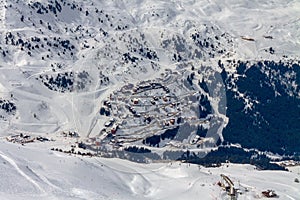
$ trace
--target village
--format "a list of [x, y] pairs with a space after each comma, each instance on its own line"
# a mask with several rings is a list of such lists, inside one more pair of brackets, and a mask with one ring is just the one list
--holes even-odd
[[[97, 135], [87, 135], [87, 137], [82, 137], [87, 133], [79, 133], [75, 131], [65, 131], [50, 137], [55, 141], [63, 140], [68, 141], [68, 145], [55, 145], [51, 150], [73, 154], [96, 155], [102, 155], [112, 151], [119, 151], [136, 149], [142, 149], [147, 152], [159, 153], [169, 149], [177, 150], [188, 149], [192, 150], [205, 149], [206, 145], [212, 142], [212, 139], [205, 137], [205, 133], [210, 126], [210, 121], [214, 116], [211, 110], [201, 108], [201, 101], [209, 105], [206, 94], [199, 85], [198, 81], [195, 77], [195, 73], [188, 70], [184, 69], [179, 71], [166, 70], [162, 77], [151, 80], [141, 81], [135, 84], [129, 83], [111, 93], [107, 98], [103, 100], [100, 106], [98, 116], [98, 126], [102, 127]], [[30, 143], [38, 141], [40, 137], [34, 137], [29, 134], [20, 134], [7, 137], [7, 141], [23, 144]], [[46, 137], [43, 141], [50, 141]]]
[[50, 141], [48, 138], [40, 136], [34, 137], [28, 134], [27, 134], [19, 133], [21, 134], [10, 135], [12, 136], [7, 136], [6, 139], [8, 142], [17, 143], [21, 144], [22, 145], [29, 143], [32, 143], [37, 141], [41, 142], [45, 142]]
[[[158, 153], [165, 150], [173, 150], [188, 149], [191, 151], [199, 149], [205, 149], [207, 144], [211, 142], [211, 138], [203, 137], [199, 132], [199, 127], [203, 130], [210, 128], [211, 119], [215, 116], [212, 113], [200, 114], [206, 110], [199, 109], [200, 104], [204, 92], [194, 80], [189, 80], [190, 75], [188, 71], [178, 72], [173, 72], [169, 71], [164, 78], [146, 81], [142, 81], [134, 85], [130, 83], [111, 93], [102, 103], [99, 110], [99, 117], [103, 119], [102, 129], [98, 135], [85, 138], [75, 131], [64, 131], [52, 137], [33, 136], [29, 134], [22, 133], [6, 137], [7, 142], [18, 143], [22, 145], [38, 142], [52, 142], [53, 146], [50, 150], [54, 152], [67, 154], [75, 156], [81, 156], [94, 157], [103, 156], [103, 153], [116, 151], [133, 150], [133, 152], [153, 152]], [[220, 174], [220, 180], [214, 185], [219, 187], [223, 192], [222, 197], [233, 200], [238, 199], [249, 193], [253, 192], [252, 189], [246, 186], [224, 174]], [[278, 198], [277, 192], [271, 189], [261, 191], [255, 191], [258, 198]], [[297, 162], [287, 161], [278, 164], [286, 166], [293, 166], [298, 164]]]
[[[146, 147], [152, 150], [159, 149], [156, 147], [165, 147], [169, 146], [180, 149], [184, 146], [191, 149], [201, 147], [210, 138], [200, 137], [197, 133], [197, 128], [208, 129], [210, 120], [214, 116], [210, 113], [203, 115], [200, 114], [199, 103], [204, 96], [198, 85], [194, 84], [189, 71], [177, 72], [168, 71], [163, 78], [158, 78], [154, 80], [142, 81], [135, 85], [129, 83], [118, 90], [111, 93], [107, 99], [103, 101], [100, 110], [100, 114], [102, 118], [107, 119], [103, 125], [103, 129], [95, 139], [95, 144], [100, 145], [101, 147], [109, 145], [110, 147], [117, 148], [132, 146]], [[181, 126], [190, 127], [186, 132]], [[176, 141], [170, 141], [175, 138]]]

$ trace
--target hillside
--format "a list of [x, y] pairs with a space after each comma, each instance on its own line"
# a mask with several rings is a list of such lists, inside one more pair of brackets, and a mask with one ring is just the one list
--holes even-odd
[[[261, 169], [283, 169], [272, 161], [291, 159], [300, 161], [300, 57], [300, 37], [298, 29], [300, 21], [300, 3], [295, 0], [275, 0], [270, 2], [233, 0], [201, 1], [144, 1], [46, 0], [27, 1], [13, 0], [0, 0], [0, 130], [1, 142], [6, 145], [23, 145], [38, 149], [47, 149], [55, 159], [63, 153], [75, 156], [79, 155], [96, 157], [120, 158], [141, 163], [182, 161], [211, 166], [226, 162], [252, 164]], [[3, 152], [2, 157], [14, 167], [14, 158]]]

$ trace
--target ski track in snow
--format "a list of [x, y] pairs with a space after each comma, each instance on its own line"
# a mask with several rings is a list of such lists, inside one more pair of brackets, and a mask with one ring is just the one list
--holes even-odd
[[43, 193], [45, 193], [45, 190], [34, 180], [18, 167], [18, 166], [14, 160], [6, 155], [2, 152], [0, 150], [0, 156], [4, 159], [9, 163], [10, 163], [11, 166], [14, 167], [14, 168], [17, 172], [31, 183]]

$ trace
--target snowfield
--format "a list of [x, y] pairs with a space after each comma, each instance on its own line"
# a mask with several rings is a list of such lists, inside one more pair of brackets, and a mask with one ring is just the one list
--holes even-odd
[[[243, 82], [251, 63], [264, 60], [293, 65], [282, 76], [280, 70], [260, 66], [256, 71], [268, 77], [267, 82], [274, 90], [275, 97], [288, 96], [300, 99], [298, 64], [300, 52], [300, 0], [251, 1], [241, 0], [189, 0], [185, 1], [145, 0], [124, 0], [120, 1], [92, 0], [81, 1], [57, 0], [0, 0], [0, 199], [43, 199], [47, 200], [64, 199], [181, 199], [231, 199], [217, 183], [222, 180], [220, 175], [225, 174], [232, 180], [239, 193], [237, 199], [264, 199], [261, 191], [274, 190], [280, 199], [300, 200], [300, 184], [294, 180], [300, 177], [299, 167], [288, 168], [291, 171], [260, 171], [251, 165], [227, 164], [214, 168], [205, 168], [201, 166], [174, 161], [188, 151], [202, 157], [224, 141], [223, 131], [232, 119], [227, 116], [227, 89], [235, 98], [243, 101], [237, 113], [252, 114], [250, 125], [257, 126], [270, 123], [255, 109], [261, 102], [246, 91], [241, 91], [236, 82]], [[237, 65], [246, 62], [244, 72], [238, 72]], [[134, 156], [136, 152], [151, 153], [148, 157]], [[147, 163], [135, 163], [121, 158]], [[227, 81], [223, 78], [224, 73], [229, 77]], [[274, 148], [283, 149], [285, 145]], [[97, 156], [80, 156], [84, 154]]]
[[85, 157], [68, 155], [61, 153], [51, 151], [46, 148], [44, 143], [22, 146], [15, 144], [5, 142], [1, 142], [0, 149], [0, 168], [1, 172], [0, 187], [1, 198], [6, 199], [43, 199], [47, 200], [64, 199], [149, 199], [221, 199], [229, 198], [226, 194], [216, 183], [221, 180], [220, 174], [226, 174], [234, 183], [236, 188], [240, 190], [243, 194], [239, 195], [237, 199], [264, 199], [260, 192], [270, 189], [274, 190], [279, 197], [278, 199], [299, 199], [300, 190], [299, 183], [294, 182], [295, 178], [300, 178], [299, 168], [295, 168], [295, 172], [273, 171], [260, 171], [251, 165], [233, 164], [224, 164], [220, 167], [216, 168], [206, 168], [196, 165], [178, 162], [162, 163], [140, 164], [118, 159], [108, 159], [96, 157]]

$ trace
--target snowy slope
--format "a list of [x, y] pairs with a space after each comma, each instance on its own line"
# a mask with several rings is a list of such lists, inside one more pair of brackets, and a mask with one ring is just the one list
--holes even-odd
[[[1, 86], [1, 94], [6, 95], [14, 94], [15, 101], [18, 111], [15, 117], [9, 118], [10, 124], [2, 124], [9, 130], [23, 130], [39, 132], [52, 132], [74, 128], [86, 135], [98, 110], [100, 102], [114, 90], [126, 82], [135, 82], [146, 78], [151, 80], [157, 77], [166, 69], [175, 69], [181, 63], [189, 63], [189, 66], [211, 65], [210, 62], [220, 59], [282, 59], [282, 55], [289, 55], [293, 58], [299, 55], [297, 23], [299, 18], [299, 6], [297, 1], [291, 1], [287, 4], [277, 1], [270, 4], [258, 2], [246, 3], [242, 1], [198, 2], [191, 1], [183, 3], [179, 2], [135, 2], [131, 1], [119, 3], [97, 1], [97, 2], [88, 1], [71, 3], [66, 1], [49, 3], [42, 1], [34, 3], [19, 1], [3, 1], [1, 15], [1, 48], [3, 55], [1, 55]], [[76, 83], [65, 86], [54, 84], [50, 90], [45, 87], [46, 79], [67, 73], [69, 78], [71, 71], [71, 79]], [[207, 38], [214, 46], [214, 52], [211, 48], [199, 47], [198, 39], [192, 40], [197, 34], [201, 38]], [[126, 52], [138, 60], [133, 63], [123, 58]], [[89, 76], [86, 80], [82, 80], [79, 74], [84, 71], [88, 72]], [[275, 49], [275, 55], [264, 52], [271, 47]], [[254, 42], [244, 41], [241, 36], [253, 38]], [[99, 76], [108, 77], [109, 81], [103, 80], [100, 84]], [[48, 109], [39, 109], [38, 105], [44, 103]], [[29, 104], [36, 105], [29, 109], [21, 110]], [[208, 63], [204, 62], [210, 57], [215, 57]], [[37, 113], [38, 119], [32, 117], [33, 113]], [[263, 36], [271, 36], [275, 39], [267, 39]], [[75, 91], [68, 93], [68, 88]], [[219, 38], [220, 42], [216, 41], [215, 36]], [[82, 81], [85, 86], [80, 88]], [[224, 39], [219, 36], [225, 34]], [[140, 48], [145, 50], [139, 52]]]
[[[185, 148], [197, 149], [199, 145], [205, 148], [211, 148], [224, 141], [222, 131], [230, 119], [226, 115], [226, 92], [221, 75], [222, 67], [218, 64], [231, 60], [252, 61], [268, 59], [277, 60], [290, 60], [297, 59], [299, 54], [299, 46], [297, 26], [299, 19], [299, 2], [290, 0], [286, 5], [279, 0], [269, 4], [256, 1], [249, 3], [242, 1], [223, 1], [213, 2], [197, 1], [179, 2], [125, 1], [121, 2], [93, 1], [28, 1], [3, 1], [1, 15], [1, 75], [0, 79], [2, 100], [11, 104], [4, 107], [1, 116], [1, 134], [5, 135], [20, 132], [43, 135], [47, 133], [56, 134], [65, 131], [77, 131], [81, 137], [105, 137], [102, 131], [106, 122], [112, 117], [120, 125], [116, 141], [133, 145], [142, 145], [147, 142], [151, 146], [160, 145], [151, 136], [165, 138], [164, 131], [171, 128], [166, 126], [172, 120], [185, 119], [180, 123], [173, 124], [173, 128], [190, 129], [189, 133], [179, 130], [180, 136], [166, 136], [171, 140], [176, 140], [175, 144], [165, 140], [160, 146], [175, 145], [180, 149], [187, 143], [195, 143]], [[122, 87], [139, 87], [143, 81], [164, 84], [165, 94], [157, 90], [138, 94], [142, 96], [162, 95], [160, 97], [171, 95], [169, 102], [183, 105], [170, 108], [163, 102], [159, 101], [159, 110], [155, 110], [155, 106], [148, 106], [151, 99], [143, 99], [142, 104], [144, 108], [137, 110], [137, 116], [129, 116], [134, 113], [127, 107], [136, 96], [131, 90], [122, 94]], [[104, 100], [118, 99], [111, 102], [117, 106], [110, 109], [111, 116], [99, 116], [99, 112]], [[202, 129], [208, 130], [206, 140], [196, 141], [197, 130]], [[236, 67], [226, 63], [225, 71], [238, 79]], [[251, 107], [254, 101], [238, 91], [237, 94], [245, 98], [245, 106]], [[138, 143], [131, 143], [131, 138], [137, 139], [136, 132], [140, 135]], [[149, 125], [144, 125], [143, 118], [149, 118]], [[148, 110], [153, 110], [151, 116], [144, 115]], [[123, 105], [125, 110], [115, 113]], [[127, 127], [137, 127], [128, 132]], [[146, 134], [141, 134], [141, 130], [151, 132]], [[297, 81], [292, 86], [298, 88]], [[197, 106], [199, 98], [202, 105]]]
[[[222, 143], [281, 154], [299, 155], [300, 72], [299, 67], [300, 44], [299, 37], [300, 3], [296, 0], [275, 0], [270, 2], [233, 0], [203, 1], [152, 1], [148, 0], [98, 1], [40, 0], [34, 1], [0, 0], [0, 127], [1, 195], [8, 199], [148, 199], [199, 199], [224, 199], [226, 195], [215, 183], [220, 180], [220, 174], [224, 173], [250, 188], [250, 192], [239, 198], [250, 199], [260, 196], [262, 190], [273, 189], [277, 191], [281, 199], [297, 199], [299, 195], [298, 185], [292, 181], [300, 174], [283, 172], [261, 172], [248, 165], [231, 165], [227, 167], [199, 170], [197, 166], [177, 163], [139, 164], [117, 159], [91, 158], [70, 156], [59, 152], [82, 151], [109, 157], [117, 157], [142, 162], [151, 162], [158, 159], [176, 160], [189, 150], [201, 158]], [[5, 140], [16, 141], [24, 137], [42, 136], [53, 140], [43, 143], [36, 142], [24, 146], [9, 143]], [[86, 145], [87, 150], [78, 149], [79, 141]], [[76, 131], [80, 137], [68, 136]], [[21, 133], [16, 140], [10, 138]]]
[[226, 199], [227, 195], [216, 183], [221, 180], [220, 174], [228, 175], [231, 178], [235, 185], [243, 194], [239, 195], [238, 199], [263, 199], [260, 192], [270, 189], [274, 190], [279, 195], [279, 199], [299, 199], [299, 183], [295, 183], [294, 179], [299, 178], [299, 170], [294, 172], [270, 171], [258, 171], [254, 167], [249, 165], [227, 164], [219, 168], [204, 168], [200, 166], [177, 162], [165, 163], [139, 164], [123, 160], [115, 159], [94, 158], [70, 156], [62, 153], [57, 153], [41, 148], [44, 144], [21, 146], [4, 142], [1, 142], [0, 148], [1, 170], [0, 192], [2, 198], [7, 199], [96, 199], [197, 199]]

